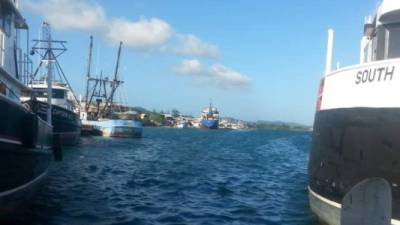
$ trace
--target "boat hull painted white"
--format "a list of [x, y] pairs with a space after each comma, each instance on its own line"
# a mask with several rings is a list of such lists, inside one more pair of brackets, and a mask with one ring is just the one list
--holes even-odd
[[381, 61], [349, 67], [330, 73], [324, 77], [324, 85], [322, 99], [321, 110], [325, 110], [349, 108], [400, 108], [400, 93], [398, 89], [400, 86], [400, 59], [396, 59], [390, 60]]
[[143, 130], [143, 126], [142, 122], [138, 121], [128, 120], [101, 120], [99, 121], [84, 121], [84, 124], [90, 125], [95, 127], [100, 130], [103, 136], [106, 137], [110, 137], [131, 138], [137, 138], [142, 137]]

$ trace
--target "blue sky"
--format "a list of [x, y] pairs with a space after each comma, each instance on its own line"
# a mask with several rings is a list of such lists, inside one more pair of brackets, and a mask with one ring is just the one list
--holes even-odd
[[126, 43], [123, 52], [121, 75], [125, 81], [123, 95], [129, 104], [157, 110], [170, 110], [175, 108], [186, 114], [199, 115], [202, 108], [208, 104], [210, 97], [223, 115], [246, 120], [276, 120], [296, 122], [310, 125], [313, 121], [316, 96], [319, 80], [324, 69], [327, 33], [328, 28], [335, 28], [335, 61], [339, 61], [343, 66], [357, 63], [364, 18], [373, 12], [377, 4], [377, 0], [309, 0], [305, 1], [295, 0], [268, 1], [264, 0], [185, 0], [22, 0], [24, 14], [29, 22], [32, 36], [38, 36], [41, 21], [46, 18], [53, 26], [53, 38], [68, 41], [68, 51], [60, 60], [66, 73], [76, 92], [83, 93], [89, 40], [91, 34], [95, 35], [95, 53], [93, 67], [99, 74], [100, 70], [107, 74], [112, 74], [117, 48], [116, 43], [120, 39]]

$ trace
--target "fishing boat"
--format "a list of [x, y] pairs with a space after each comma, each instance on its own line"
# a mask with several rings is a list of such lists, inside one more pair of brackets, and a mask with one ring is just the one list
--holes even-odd
[[365, 18], [364, 34], [361, 41], [360, 64], [332, 70], [334, 37], [334, 31], [329, 29], [328, 48], [326, 62], [326, 71], [320, 83], [313, 134], [312, 149], [310, 155], [308, 172], [309, 176], [309, 191], [310, 205], [312, 210], [322, 222], [331, 225], [339, 225], [343, 198], [355, 185], [366, 179], [377, 177], [387, 180], [392, 188], [393, 196], [393, 205], [392, 224], [400, 224], [400, 142], [398, 137], [400, 130], [400, 0], [383, 0], [379, 6], [374, 16]]
[[53, 133], [61, 138], [61, 144], [70, 146], [79, 144], [81, 132], [81, 122], [79, 114], [79, 104], [72, 88], [69, 83], [57, 58], [63, 54], [67, 50], [65, 46], [66, 41], [60, 41], [52, 40], [50, 26], [47, 22], [44, 22], [42, 29], [43, 40], [34, 40], [35, 43], [31, 54], [35, 53], [41, 57], [39, 66], [35, 71], [28, 85], [33, 91], [28, 93], [21, 98], [25, 105], [37, 114], [44, 120], [47, 120], [47, 112], [49, 104], [47, 100], [48, 89], [50, 88], [47, 77], [48, 73], [45, 71], [50, 71], [50, 77], [52, 96], [51, 96]]
[[50, 121], [44, 121], [20, 102], [21, 93], [33, 91], [25, 84], [26, 79], [30, 74], [28, 70], [22, 70], [29, 63], [28, 50], [23, 50], [17, 38], [28, 32], [28, 25], [18, 9], [18, 2], [9, 0], [0, 0], [0, 21], [4, 21], [0, 27], [0, 129], [0, 219], [1, 219], [19, 211], [37, 191], [47, 174], [48, 168], [52, 160], [52, 127]]
[[138, 138], [142, 136], [143, 129], [143, 125], [141, 121], [133, 119], [107, 119], [103, 120], [100, 120], [95, 122], [95, 123], [100, 129], [104, 137], [109, 137], [130, 138]]
[[200, 125], [202, 128], [209, 129], [218, 129], [219, 127], [219, 113], [218, 109], [212, 106], [212, 103], [210, 103], [209, 107], [207, 107], [202, 111]]
[[179, 121], [176, 125], [176, 128], [183, 129], [188, 128], [189, 126], [189, 122], [185, 120], [183, 120]]
[[122, 49], [122, 42], [120, 43], [117, 56], [117, 60], [113, 78], [112, 80], [102, 74], [96, 78], [91, 75], [91, 67], [93, 44], [93, 36], [90, 40], [89, 56], [87, 74], [87, 82], [84, 109], [81, 114], [82, 122], [85, 126], [99, 129], [99, 132], [105, 137], [134, 138], [142, 137], [143, 128], [143, 124], [137, 113], [137, 112], [131, 110], [124, 106], [116, 104], [114, 99], [117, 91], [123, 83], [118, 77], [121, 53]]

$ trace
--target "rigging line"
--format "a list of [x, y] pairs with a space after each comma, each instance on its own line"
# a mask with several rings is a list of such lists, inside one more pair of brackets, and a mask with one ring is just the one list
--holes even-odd
[[[56, 73], [58, 76], [60, 82], [63, 82], [62, 76], [60, 75], [60, 71], [58, 67], [56, 65], [56, 69], [57, 73]], [[54, 78], [55, 80], [55, 77]]]
[[128, 104], [127, 93], [126, 95], [125, 89], [122, 89], [121, 92], [123, 100], [122, 100], [127, 107], [129, 107]]
[[94, 97], [95, 97], [97, 85], [98, 85], [99, 81], [96, 81], [91, 91], [90, 90], [91, 94], [91, 95], [88, 103], [86, 103], [88, 106], [88, 110], [91, 104], [92, 104], [93, 98]]
[[123, 98], [123, 91], [122, 90], [119, 92], [120, 102], [121, 111], [127, 111], [125, 109], [126, 105]]
[[[77, 104], [78, 102], [79, 104], [78, 98], [76, 96], [74, 91], [73, 90], [73, 89], [65, 75], [64, 72], [59, 64], [57, 59], [55, 59], [56, 63], [55, 63], [57, 68], [58, 66], [60, 70], [62, 75], [64, 78], [68, 86], [68, 87], [70, 90]], [[53, 55], [54, 57], [54, 54]]]
[[[120, 92], [121, 100], [123, 103], [126, 109], [127, 109], [129, 108], [128, 103], [126, 96], [126, 92], [124, 87], [125, 86], [121, 85]], [[130, 111], [129, 109], [128, 111]]]
[[[30, 83], [32, 86], [34, 79], [35, 81], [35, 79], [37, 75], [41, 70], [44, 62], [43, 60], [40, 60], [39, 66], [38, 66], [32, 76]], [[46, 50], [45, 57], [47, 57], [48, 52]]]
[[97, 49], [96, 54], [96, 61], [95, 70], [95, 74], [98, 74], [99, 60], [101, 52], [101, 50], [99, 46], [96, 46]]
[[119, 112], [123, 111], [121, 109], [121, 105], [120, 92], [118, 91], [116, 91], [115, 94], [117, 98], [118, 102], [115, 102], [117, 106], [118, 112]]

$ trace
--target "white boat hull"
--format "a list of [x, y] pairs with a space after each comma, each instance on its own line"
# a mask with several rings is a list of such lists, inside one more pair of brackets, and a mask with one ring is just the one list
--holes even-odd
[[137, 138], [142, 137], [143, 127], [143, 125], [141, 121], [128, 120], [102, 120], [98, 121], [84, 121], [84, 124], [91, 125], [99, 129], [104, 137], [110, 137], [131, 138]]

